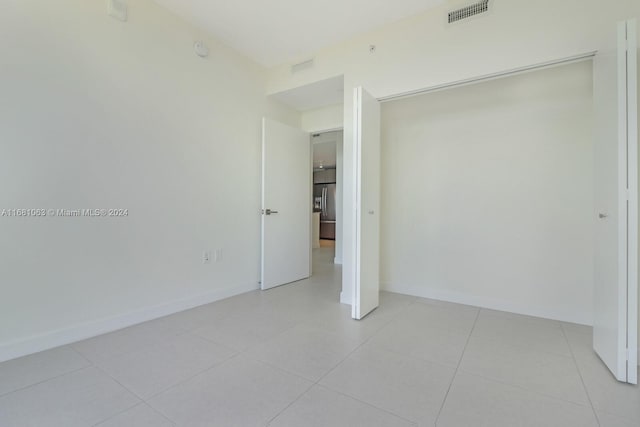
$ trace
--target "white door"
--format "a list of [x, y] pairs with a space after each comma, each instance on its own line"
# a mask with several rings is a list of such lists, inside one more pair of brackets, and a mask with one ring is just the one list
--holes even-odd
[[379, 260], [380, 218], [379, 214], [380, 202], [380, 106], [377, 100], [359, 86], [354, 92], [354, 112], [355, 124], [354, 128], [355, 170], [356, 219], [355, 268], [355, 276], [354, 302], [352, 306], [352, 318], [360, 320], [379, 305]]
[[637, 219], [637, 75], [635, 26], [633, 22], [624, 22], [619, 24], [617, 35], [613, 32], [605, 48], [600, 50], [594, 59], [595, 163], [595, 219], [596, 223], [594, 349], [619, 381], [637, 383], [637, 244], [638, 238]]
[[262, 237], [261, 288], [264, 290], [309, 277], [311, 273], [311, 188], [312, 184], [311, 165], [310, 135], [299, 129], [265, 118], [263, 122], [262, 161]]

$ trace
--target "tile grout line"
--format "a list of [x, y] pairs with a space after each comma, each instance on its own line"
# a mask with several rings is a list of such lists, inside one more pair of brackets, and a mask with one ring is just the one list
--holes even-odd
[[16, 389], [5, 393], [0, 393], [0, 399], [11, 394], [17, 392], [39, 385], [52, 380], [57, 379], [62, 377], [88, 368], [95, 367], [95, 364], [77, 351], [77, 350], [72, 347], [72, 344], [68, 344], [61, 346], [57, 347], [44, 351], [49, 351], [66, 348], [70, 349], [72, 352], [76, 354], [88, 364], [87, 366], [83, 366], [79, 368], [73, 369], [55, 376], [39, 381], [33, 383]]
[[587, 403], [580, 403], [550, 395], [539, 391], [533, 390], [524, 386], [516, 384], [510, 383], [504, 380], [500, 380], [495, 378], [467, 371], [460, 370], [461, 373], [488, 381], [497, 384], [503, 385], [508, 387], [517, 389], [524, 392], [538, 396], [568, 404], [584, 408], [588, 408]]
[[360, 399], [347, 393], [337, 390], [329, 386], [321, 384], [317, 384], [318, 388], [319, 387], [327, 390], [341, 395], [354, 400], [367, 406], [386, 413], [409, 423], [417, 427], [417, 422], [413, 421], [395, 413], [389, 410], [382, 408]]
[[241, 353], [238, 352], [223, 360], [210, 366], [205, 369], [186, 378], [182, 380], [177, 383], [157, 392], [146, 398], [141, 398], [141, 400], [148, 404], [150, 400], [167, 391], [174, 388], [179, 386], [187, 382], [220, 366], [238, 357]]
[[[145, 401], [142, 398], [134, 392], [125, 386], [116, 379], [106, 372], [101, 368], [92, 362], [92, 367], [116, 383], [126, 391], [134, 396], [138, 400], [135, 404], [105, 418], [94, 424], [94, 426], [98, 425], [107, 421], [129, 410], [134, 408]], [[73, 350], [77, 352], [74, 348]]]
[[139, 395], [128, 387], [123, 384], [118, 380], [98, 365], [93, 364], [93, 367], [111, 379], [139, 400], [136, 404], [117, 413], [99, 422], [96, 426], [129, 410], [141, 404], [144, 404], [148, 406], [153, 410], [158, 413], [164, 418], [168, 420], [171, 424], [176, 425], [176, 422], [169, 418], [149, 404], [149, 401], [160, 394], [180, 385], [226, 362], [234, 358], [240, 354], [236, 353], [228, 358], [205, 369], [181, 381], [155, 393], [150, 396], [145, 398]]
[[315, 383], [311, 383], [307, 389], [306, 389], [298, 396], [275, 415], [271, 418], [265, 423], [265, 426], [269, 426], [273, 421], [290, 407], [294, 404], [299, 401], [299, 399], [312, 389], [317, 384]]
[[144, 401], [140, 401], [135, 405], [129, 408], [123, 410], [105, 419], [100, 421], [97, 423], [92, 425], [92, 427], [99, 427], [100, 425], [113, 419], [120, 415], [124, 414], [128, 411], [143, 405], [149, 408], [170, 423], [174, 427], [177, 425], [174, 422], [168, 418], [163, 414], [151, 407], [148, 403]]
[[475, 318], [474, 323], [470, 331], [464, 346], [459, 360], [453, 375], [450, 383], [448, 387], [441, 405], [435, 420], [434, 425], [437, 426], [439, 420], [448, 397], [452, 386], [458, 373], [459, 369], [468, 345], [476, 325], [481, 312], [483, 308], [479, 308]]
[[1, 399], [14, 393], [20, 392], [30, 388], [48, 382], [80, 371], [86, 369], [93, 367], [93, 365], [83, 366], [84, 367], [74, 369], [52, 377], [27, 385], [5, 393], [0, 394], [0, 399]]
[[[310, 390], [315, 386], [322, 387], [335, 392], [337, 391], [334, 390], [318, 383], [331, 373], [354, 353], [389, 325], [401, 315], [405, 310], [416, 302], [415, 298], [410, 303], [405, 306], [397, 315], [392, 317], [387, 323], [357, 346], [343, 358], [338, 362], [328, 371], [317, 380], [306, 390], [269, 420], [265, 425], [268, 426], [279, 416], [295, 403]], [[343, 393], [339, 392], [338, 393], [351, 398], [372, 407], [400, 418], [415, 425], [415, 423], [386, 410], [373, 405]], [[291, 374], [296, 375], [280, 368], [274, 367], [275, 368]], [[298, 377], [303, 378], [309, 381], [309, 379], [297, 375]]]
[[77, 343], [73, 343], [66, 346], [70, 349], [80, 357], [83, 359], [92, 366], [95, 366], [95, 363], [79, 351], [73, 347], [74, 346], [72, 345]]
[[593, 412], [596, 422], [599, 426], [601, 425], [599, 417], [596, 410], [594, 406], [590, 395], [583, 378], [582, 372], [579, 366], [572, 347], [570, 343], [563, 323], [561, 323], [560, 325], [564, 337], [566, 341], [570, 351], [575, 366], [578, 373], [580, 377], [581, 382], [589, 403]]
[[[201, 335], [194, 331], [198, 330], [197, 329], [191, 332], [195, 336], [204, 340], [210, 343], [222, 346], [238, 354], [242, 354], [247, 352], [254, 347], [258, 346], [278, 337], [300, 325], [305, 322], [300, 322], [292, 325], [281, 331], [276, 333], [272, 336], [266, 338], [260, 337], [260, 341], [251, 344], [243, 349], [238, 349], [231, 346], [207, 337]], [[287, 322], [293, 323], [291, 320]]]
[[115, 382], [138, 399], [141, 402], [137, 402], [135, 406], [139, 403], [144, 401], [144, 399], [139, 395], [135, 392], [131, 390], [114, 377], [99, 366], [96, 365], [93, 367], [109, 378]]

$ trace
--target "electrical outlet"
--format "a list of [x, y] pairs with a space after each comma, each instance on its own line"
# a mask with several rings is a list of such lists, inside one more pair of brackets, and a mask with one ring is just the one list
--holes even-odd
[[203, 264], [207, 264], [210, 263], [211, 259], [211, 253], [208, 251], [204, 251], [203, 254]]
[[220, 262], [222, 257], [222, 249], [216, 249], [214, 252], [214, 262]]

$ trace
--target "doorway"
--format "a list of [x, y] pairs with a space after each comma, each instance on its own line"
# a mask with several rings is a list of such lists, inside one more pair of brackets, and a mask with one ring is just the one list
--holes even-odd
[[[340, 248], [342, 212], [342, 159], [343, 133], [340, 128], [323, 132], [308, 133], [298, 128], [265, 118], [263, 123], [262, 210], [262, 251], [261, 288], [265, 290], [303, 280], [316, 275], [320, 276], [330, 270], [335, 271], [340, 269], [336, 251]], [[326, 286], [336, 285], [334, 280]]]
[[338, 172], [338, 147], [342, 145], [343, 130], [311, 133], [311, 142], [313, 161], [312, 183], [313, 187], [312, 197], [313, 211], [313, 232], [312, 249], [325, 248], [333, 253], [330, 260], [334, 263], [338, 224], [338, 201], [341, 195], [341, 176]]
[[[299, 218], [306, 218], [307, 227], [295, 229], [300, 241], [307, 239], [306, 250], [297, 249], [288, 255], [298, 260], [300, 253], [307, 255], [308, 267], [306, 275], [297, 275], [295, 279], [271, 284], [278, 286], [315, 276], [316, 270], [322, 263], [332, 267], [341, 264], [342, 230], [342, 157], [343, 135], [342, 131], [344, 104], [343, 95], [343, 78], [340, 76], [270, 96], [275, 100], [299, 112], [299, 121], [287, 120], [289, 124], [264, 129], [268, 132], [279, 127], [299, 143], [287, 148], [277, 148], [284, 140], [275, 133], [263, 135], [263, 191], [269, 187], [268, 181], [276, 174], [269, 172], [269, 168], [278, 162], [272, 156], [277, 152], [280, 159], [289, 158], [283, 163], [292, 164], [294, 154], [303, 143], [306, 147], [307, 156], [300, 155], [295, 159], [296, 165], [280, 168], [284, 177], [289, 176], [288, 182], [277, 185], [278, 191], [285, 197], [271, 202], [269, 192], [263, 193], [263, 272], [269, 272], [265, 265], [277, 265], [273, 270], [289, 270], [293, 268], [284, 253], [288, 241], [293, 239], [287, 234], [293, 232], [275, 204], [283, 205], [294, 199], [308, 213], [300, 214]], [[293, 193], [286, 189], [296, 187], [295, 182], [305, 182], [307, 197], [301, 197], [302, 191]], [[284, 233], [280, 238], [275, 233], [269, 234], [279, 221], [284, 226], [277, 232]], [[302, 167], [306, 168], [307, 173], [293, 176], [291, 172]], [[269, 246], [264, 238], [269, 236], [273, 246]], [[271, 151], [271, 161], [264, 156]], [[263, 274], [262, 283], [269, 281]], [[277, 258], [272, 256], [281, 252]], [[274, 210], [278, 213], [275, 217]]]

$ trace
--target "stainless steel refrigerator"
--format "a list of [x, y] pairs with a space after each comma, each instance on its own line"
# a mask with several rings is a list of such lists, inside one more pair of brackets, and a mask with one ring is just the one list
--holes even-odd
[[314, 184], [314, 211], [320, 212], [320, 239], [326, 239], [335, 240], [336, 214], [336, 183], [329, 183], [327, 184]]

